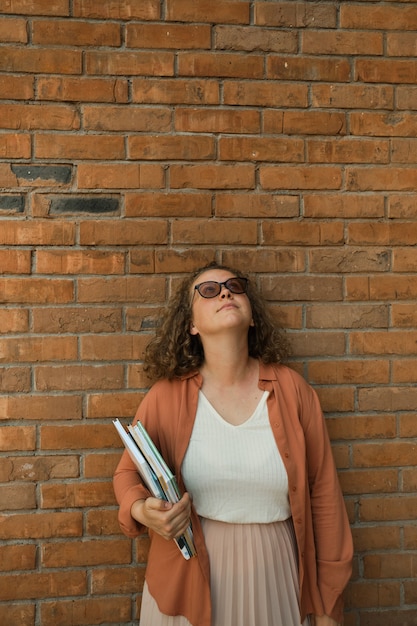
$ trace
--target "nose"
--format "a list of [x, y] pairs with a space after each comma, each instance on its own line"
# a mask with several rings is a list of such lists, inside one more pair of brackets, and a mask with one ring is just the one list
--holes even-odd
[[220, 297], [223, 298], [227, 297], [229, 298], [231, 297], [231, 293], [229, 289], [223, 284], [221, 284], [221, 288]]

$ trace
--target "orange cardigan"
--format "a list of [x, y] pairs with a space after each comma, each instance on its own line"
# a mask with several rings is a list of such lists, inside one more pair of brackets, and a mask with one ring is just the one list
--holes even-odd
[[[265, 365], [260, 363], [259, 387], [270, 392], [267, 403], [270, 421], [275, 440], [288, 474], [289, 496], [297, 543], [300, 585], [300, 620], [304, 620], [307, 614], [328, 615], [341, 622], [343, 618], [343, 592], [351, 575], [353, 552], [352, 538], [343, 498], [339, 484], [327, 431], [317, 395], [300, 375], [284, 365]], [[191, 519], [198, 556], [186, 561], [173, 541], [168, 541], [150, 531], [151, 542], [146, 573], [146, 578], [150, 592], [164, 615], [184, 615], [193, 626], [211, 626], [211, 614], [209, 561], [199, 517], [193, 508]], [[181, 466], [193, 428], [202, 376], [196, 372], [180, 379], [161, 380], [154, 384], [141, 403], [135, 418], [141, 420], [169, 465], [175, 472], [181, 491], [186, 489], [181, 473]], [[114, 475], [114, 489], [119, 506], [119, 520], [122, 531], [132, 539], [146, 530], [131, 517], [130, 510], [134, 501], [150, 495], [141, 483], [134, 466], [125, 450]]]

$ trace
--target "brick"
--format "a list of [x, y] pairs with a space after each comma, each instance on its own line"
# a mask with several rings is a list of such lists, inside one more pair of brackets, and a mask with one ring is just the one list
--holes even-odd
[[413, 458], [416, 448], [415, 444], [408, 442], [396, 442], [392, 441], [382, 443], [372, 444], [370, 443], [353, 445], [353, 462], [355, 467], [387, 467], [413, 465]]
[[[144, 348], [148, 340], [147, 335], [142, 334], [121, 336], [115, 335], [86, 335], [81, 338], [81, 342], [80, 350], [82, 359], [88, 361], [113, 361], [137, 360], [139, 355], [142, 354]], [[140, 281], [135, 280], [136, 284]]]
[[0, 249], [0, 274], [29, 274], [31, 270], [31, 256], [29, 250], [4, 250]]
[[214, 219], [209, 221], [203, 220], [175, 220], [172, 225], [172, 237], [174, 243], [195, 244], [217, 244], [228, 245], [226, 244], [255, 245], [257, 242], [257, 231], [256, 224], [252, 222], [239, 221], [219, 220]]
[[36, 441], [36, 426], [5, 426], [3, 425], [1, 429], [0, 438], [0, 452], [8, 451], [6, 452], [19, 451], [32, 451], [35, 449]]
[[28, 35], [26, 27], [26, 20], [21, 18], [0, 18], [0, 39], [2, 43], [17, 43], [26, 44], [28, 40]]
[[358, 393], [359, 411], [368, 411], [372, 410], [383, 411], [414, 411], [416, 404], [416, 388], [399, 386], [401, 387], [387, 387], [361, 388]]
[[[317, 388], [322, 408], [325, 413], [346, 412], [352, 412], [355, 407], [355, 392], [354, 387], [338, 387], [332, 388]], [[333, 349], [331, 346], [331, 338], [324, 335], [317, 338], [316, 345], [321, 356], [323, 356], [323, 349], [328, 351], [329, 354], [335, 354], [340, 348], [340, 336], [336, 338], [336, 345]], [[339, 452], [337, 456], [333, 445], [333, 452], [338, 468], [342, 467], [347, 468], [351, 466], [350, 459], [350, 452], [346, 444], [338, 447]], [[311, 355], [313, 354], [298, 343], [298, 353], [302, 356], [307, 352]]]
[[390, 378], [390, 365], [388, 361], [372, 359], [370, 362], [362, 359], [357, 361], [353, 360], [343, 360], [342, 362], [326, 360], [327, 361], [314, 361], [310, 363], [308, 367], [309, 379], [312, 383], [321, 384], [353, 384], [388, 383]]
[[88, 159], [101, 160], [124, 159], [126, 156], [123, 137], [119, 137], [102, 135], [96, 136], [62, 135], [64, 134], [54, 135], [45, 133], [36, 138], [35, 145], [34, 154], [36, 158], [41, 159], [50, 158], [59, 159], [90, 160]]
[[267, 1], [255, 5], [255, 25], [273, 27], [303, 28], [309, 26], [313, 26], [317, 28], [334, 28], [336, 25], [336, 7], [328, 4], [320, 5], [306, 3], [286, 1], [278, 3], [271, 1]]
[[374, 525], [367, 526], [352, 528], [352, 532], [354, 543], [358, 552], [367, 552], [368, 550], [399, 549], [401, 545], [401, 529], [396, 526], [384, 526], [382, 527]]
[[416, 224], [412, 223], [396, 221], [390, 222], [365, 222], [361, 224], [362, 228], [358, 228], [358, 224], [351, 223], [348, 228], [349, 244], [370, 245], [380, 244], [390, 246], [407, 245], [414, 246], [417, 239], [417, 228]]
[[350, 138], [341, 138], [336, 142], [329, 140], [307, 140], [307, 150], [308, 160], [313, 163], [378, 163], [383, 164], [389, 162], [390, 152], [390, 147], [388, 141], [362, 140], [354, 140]]
[[395, 332], [385, 332], [379, 331], [369, 332], [352, 332], [350, 336], [351, 338], [351, 349], [352, 353], [361, 354], [415, 354], [417, 349], [417, 332], [404, 330], [404, 331], [399, 330]]
[[404, 414], [400, 416], [399, 425], [399, 433], [401, 437], [415, 437], [417, 432], [416, 423], [416, 416], [414, 412], [409, 414]]
[[312, 135], [322, 134], [323, 127], [325, 127], [327, 135], [346, 135], [346, 121], [345, 114], [341, 113], [313, 111], [286, 111], [266, 110], [264, 113], [264, 131], [267, 133], [283, 133], [291, 135], [295, 134]]
[[175, 130], [180, 132], [223, 133], [243, 133], [247, 134], [258, 133], [260, 129], [260, 119], [258, 111], [248, 110], [237, 111], [235, 110], [217, 110], [201, 108], [177, 108], [175, 115]]
[[393, 252], [393, 272], [413, 272], [416, 267], [417, 258], [417, 254], [414, 248], [396, 248]]
[[[155, 251], [155, 267], [154, 271], [157, 273], [191, 272], [198, 267], [203, 267], [214, 260], [214, 255], [211, 248], [202, 248], [197, 251], [193, 248], [186, 250], [159, 250]], [[133, 250], [131, 256], [132, 263], [135, 263], [135, 256]]]
[[143, 79], [134, 77], [132, 80], [132, 102], [137, 103], [180, 104], [196, 105], [201, 104], [207, 105], [214, 104], [219, 104], [220, 98], [218, 81], [206, 79], [161, 78], [155, 79], [149, 78]]
[[[284, 107], [306, 108], [308, 105], [308, 89], [306, 85], [293, 83], [292, 82], [284, 83], [280, 81], [250, 80], [239, 81], [231, 80], [224, 81], [224, 102], [228, 105], [271, 107], [275, 108]], [[274, 110], [275, 127], [279, 128], [282, 124], [283, 112], [278, 110]], [[269, 112], [266, 110], [264, 114], [267, 116]]]
[[[12, 515], [0, 515], [1, 539], [36, 539], [74, 537], [79, 537], [82, 533], [82, 516], [80, 512], [40, 512], [36, 514], [31, 513], [15, 513]], [[24, 596], [29, 591], [24, 589], [26, 581], [22, 580], [22, 585], [18, 584], [19, 590], [17, 596], [11, 595], [10, 598], [37, 597], [34, 595]], [[3, 587], [0, 593], [0, 599], [2, 591], [6, 591], [7, 586]], [[35, 580], [30, 576], [30, 580], [35, 584]], [[63, 576], [69, 575], [62, 571]], [[39, 575], [39, 571], [35, 574]], [[73, 589], [75, 594], [75, 586]]]
[[228, 138], [220, 138], [219, 143], [219, 156], [220, 160], [233, 161], [242, 161], [283, 162], [287, 163], [292, 162], [302, 162], [304, 159], [304, 142], [300, 139], [294, 139], [272, 138], [265, 137], [259, 138], [232, 137]]
[[296, 166], [284, 166], [260, 165], [260, 182], [263, 189], [268, 190], [279, 189], [284, 190], [293, 189], [291, 190], [310, 189], [314, 190], [321, 189], [340, 189], [342, 185], [342, 173], [340, 167], [324, 166], [308, 166], [304, 165]]
[[323, 249], [314, 249], [309, 252], [309, 265], [312, 273], [355, 273], [388, 272], [391, 266], [391, 257], [389, 252], [384, 248], [371, 249], [355, 248], [352, 246], [349, 251], [337, 249], [329, 249], [328, 251]]
[[305, 222], [294, 221], [270, 222], [265, 221], [262, 225], [262, 240], [265, 245], [301, 245], [318, 246], [325, 245], [329, 246], [334, 245], [341, 244], [343, 240], [343, 225], [340, 223], [315, 222], [306, 220]]
[[174, 55], [170, 52], [154, 52], [116, 51], [85, 51], [85, 63], [87, 75], [115, 75], [124, 77], [128, 75], [136, 76], [140, 75], [159, 76], [174, 76]]
[[347, 328], [351, 329], [358, 328], [387, 328], [389, 325], [389, 318], [390, 312], [389, 305], [383, 304], [378, 305], [354, 304], [341, 304], [331, 303], [331, 305], [327, 304], [317, 304], [311, 305], [306, 308], [306, 324], [307, 328]]
[[143, 278], [145, 277], [126, 276], [128, 277], [106, 278], [90, 278], [80, 279], [78, 284], [79, 288], [78, 299], [79, 303], [97, 302], [101, 303], [106, 302], [112, 303], [117, 302], [138, 302], [157, 303], [163, 301], [165, 293], [165, 279], [157, 277]]
[[72, 46], [105, 46], [109, 47], [121, 45], [121, 39], [120, 26], [115, 23], [105, 23], [82, 22], [78, 20], [67, 19], [63, 20], [54, 19], [53, 28], [51, 28], [51, 20], [32, 20], [32, 43], [42, 46], [56, 45], [61, 46], [65, 45]]
[[108, 245], [116, 241], [118, 246], [128, 245], [159, 244], [167, 243], [167, 226], [165, 220], [120, 220], [116, 221], [108, 220], [97, 220], [93, 221], [83, 222], [80, 226], [80, 243], [83, 245]]
[[128, 138], [128, 151], [130, 159], [149, 160], [186, 160], [190, 161], [199, 160], [210, 160], [215, 158], [215, 148], [214, 139], [211, 137], [192, 135], [176, 136], [152, 135], [141, 135]]
[[4, 545], [0, 547], [0, 571], [7, 571], [7, 569], [26, 570], [34, 569], [36, 560], [36, 547], [33, 545]]
[[60, 101], [92, 102], [96, 103], [103, 102], [111, 103], [116, 102], [125, 104], [128, 100], [128, 83], [126, 78], [95, 78], [55, 76], [41, 77], [37, 78], [37, 100]]
[[242, 269], [247, 272], [262, 272], [263, 268], [268, 267], [271, 272], [303, 272], [305, 269], [305, 261], [303, 253], [297, 250], [291, 249], [274, 249], [276, 250], [239, 248], [224, 251], [222, 255], [222, 262], [229, 266]]
[[58, 55], [54, 50], [42, 49], [36, 49], [36, 53], [28, 47], [19, 47], [9, 46], [2, 48], [2, 54], [0, 58], [0, 70], [11, 72], [29, 72], [35, 74], [39, 73], [46, 74], [81, 74], [82, 68], [82, 57], [80, 51], [61, 49]]
[[[317, 333], [293, 332], [288, 334], [291, 344], [291, 352], [293, 356], [315, 356], [316, 358], [320, 356], [340, 355], [344, 353], [343, 341], [343, 337], [342, 333]], [[279, 294], [274, 293], [270, 296], [268, 292], [265, 295], [267, 299], [279, 300]], [[301, 292], [296, 299], [300, 300], [304, 299]], [[285, 297], [290, 301], [290, 294]]]
[[378, 32], [356, 31], [352, 30], [346, 31], [330, 31], [324, 32], [317, 30], [309, 29], [302, 32], [302, 38], [301, 49], [303, 54], [316, 55], [344, 55], [379, 56], [383, 54], [383, 50], [384, 42], [382, 33]]
[[[357, 109], [359, 101], [364, 109], [394, 109], [394, 87], [383, 85], [327, 84], [320, 84], [314, 83], [311, 89], [312, 97], [312, 101], [315, 107], [323, 108], [324, 107], [348, 109]], [[396, 92], [398, 102], [398, 89]]]
[[[332, 440], [369, 439], [391, 439], [395, 437], [397, 432], [395, 415], [390, 414], [376, 415], [365, 415], [356, 416], [326, 417], [326, 423], [330, 436]], [[312, 375], [315, 375], [313, 370]]]
[[188, 21], [205, 22], [240, 23], [245, 24], [249, 23], [250, 3], [245, 0], [225, 0], [220, 3], [213, 3], [209, 0], [193, 0], [193, 3], [186, 0], [167, 0], [167, 5], [166, 20], [190, 22]]
[[43, 279], [31, 277], [29, 278], [0, 278], [0, 302], [15, 303], [45, 303], [49, 302], [66, 303], [73, 301], [74, 297], [74, 281], [55, 279], [57, 280]]
[[409, 520], [415, 520], [415, 513], [417, 502], [415, 497], [400, 495], [388, 495], [380, 497], [376, 496], [372, 497], [364, 497], [360, 499], [360, 521], [367, 522]]
[[9, 14], [38, 15], [63, 16], [69, 16], [68, 0], [53, 0], [45, 4], [44, 0], [0, 0], [0, 13]]
[[[267, 300], [288, 301], [300, 300], [313, 301], [320, 301], [324, 300], [335, 301], [342, 300], [342, 278], [337, 276], [329, 277], [324, 281], [320, 277], [297, 275], [287, 276], [283, 275], [276, 277], [275, 276], [262, 278], [261, 283], [262, 293]], [[308, 333], [311, 336], [315, 333]], [[333, 337], [335, 333], [330, 333]]]
[[193, 193], [185, 192], [148, 192], [144, 191], [139, 193], [133, 192], [125, 192], [125, 217], [210, 217], [212, 212], [212, 194], [205, 192], [197, 192]]
[[362, 607], [372, 607], [376, 605], [383, 607], [397, 606], [400, 600], [401, 591], [399, 582], [368, 582], [365, 584], [351, 584], [347, 593], [346, 602], [347, 606], [353, 606], [357, 608]]
[[154, 107], [150, 108], [134, 107], [131, 106], [127, 109], [122, 107], [112, 106], [95, 106], [85, 105], [83, 112], [83, 119], [86, 130], [111, 131], [131, 131], [138, 132], [142, 131], [151, 132], [166, 132], [170, 130], [171, 126], [171, 111], [165, 107]]
[[215, 49], [224, 50], [236, 50], [251, 52], [258, 50], [267, 52], [286, 53], [296, 53], [298, 44], [296, 32], [288, 32], [271, 29], [267, 30], [260, 29], [256, 27], [216, 25], [214, 29]]
[[118, 593], [122, 591], [125, 593], [132, 593], [136, 594], [137, 590], [142, 588], [144, 583], [144, 573], [143, 568], [137, 568], [133, 569], [128, 567], [120, 567], [109, 570], [99, 570], [95, 569], [92, 578], [92, 587], [95, 594], [102, 594], [106, 595]]
[[12, 215], [16, 214], [23, 213], [25, 209], [25, 194], [6, 194], [4, 195], [0, 195], [0, 211], [4, 214], [2, 215], [8, 214]]
[[122, 623], [129, 623], [131, 615], [131, 603], [129, 598], [125, 597], [112, 597], [108, 598], [103, 596], [101, 597], [92, 597], [85, 599], [51, 601], [42, 603], [41, 616], [43, 626], [53, 626], [58, 623], [62, 626], [71, 626], [76, 623], [79, 626], [92, 626], [107, 623], [121, 624]]
[[35, 621], [35, 604], [28, 605], [24, 602], [20, 603], [7, 603], [7, 605], [0, 605], [0, 619], [1, 623], [6, 623], [10, 626], [31, 626]]
[[[379, 137], [411, 137], [415, 136], [417, 125], [417, 117], [413, 114], [403, 112], [391, 113], [368, 112], [362, 113], [351, 112], [350, 119], [351, 132], [356, 135]], [[401, 168], [395, 168], [400, 172]]]
[[412, 6], [400, 6], [390, 5], [374, 7], [365, 5], [353, 5], [341, 7], [340, 24], [342, 28], [357, 28], [377, 30], [381, 29], [392, 30], [416, 30], [417, 26], [417, 17]]
[[79, 189], [114, 189], [118, 191], [122, 189], [153, 188], [162, 188], [164, 184], [164, 171], [162, 166], [154, 164], [144, 165], [126, 163], [113, 165], [107, 164], [89, 164], [81, 163], [77, 168], [77, 185]]
[[29, 136], [18, 133], [5, 133], [0, 136], [0, 158], [11, 159], [29, 159], [31, 156], [31, 145]]
[[82, 334], [81, 333], [114, 333], [122, 331], [122, 312], [120, 307], [113, 306], [105, 307], [84, 307], [79, 305], [76, 307], [63, 307], [57, 306], [34, 308], [32, 314], [33, 331], [36, 333], [47, 333], [51, 335], [66, 333]]
[[94, 215], [107, 214], [111, 213], [116, 214], [120, 214], [120, 196], [111, 194], [106, 195], [88, 194], [79, 194], [75, 195], [65, 194], [34, 193], [31, 198], [31, 203], [32, 215], [35, 217], [58, 216], [91, 214]]
[[103, 4], [102, 0], [73, 0], [73, 13], [74, 17], [96, 19], [131, 20], [129, 19], [157, 20], [160, 16], [160, 4], [159, 0], [143, 0], [138, 3], [137, 0], [117, 0], [113, 1], [109, 4], [105, 3]]
[[242, 55], [233, 54], [225, 52], [178, 52], [178, 72], [180, 76], [195, 76], [244, 78], [259, 79], [263, 78], [264, 73], [263, 68], [263, 58], [260, 54]]
[[[100, 394], [90, 395], [88, 399], [87, 413], [86, 417], [99, 419], [106, 418], [124, 418], [132, 420], [143, 397], [144, 393], [122, 393], [116, 394], [113, 392], [110, 394]], [[140, 358], [144, 355], [141, 353], [137, 353], [135, 358]]]
[[55, 594], [59, 597], [64, 597], [71, 594], [72, 589], [74, 593], [81, 594], [86, 594], [86, 572], [78, 571], [66, 572], [65, 570], [46, 573], [42, 572], [30, 573], [21, 573], [17, 576], [8, 576], [4, 577], [4, 586], [0, 594], [0, 600], [17, 600], [25, 598], [37, 599], [38, 598], [44, 598], [45, 593], [45, 589], [53, 589]]
[[106, 506], [115, 502], [111, 481], [103, 482], [93, 482], [83, 481], [82, 483], [78, 482], [66, 482], [64, 486], [46, 482], [41, 485], [41, 502], [43, 508], [48, 509], [55, 507], [63, 508], [76, 507], [97, 506], [101, 507]]
[[[86, 529], [89, 536], [97, 536], [116, 535], [120, 534], [120, 528], [117, 517], [117, 512], [115, 509], [111, 510], [99, 509], [89, 509], [86, 516]], [[120, 452], [116, 458], [120, 461]], [[108, 574], [111, 572], [107, 569], [104, 571]]]
[[36, 494], [35, 485], [28, 483], [20, 483], [18, 488], [13, 484], [7, 484], [2, 486], [2, 503], [0, 506], [0, 510], [5, 511], [30, 510], [36, 508]]
[[326, 193], [321, 194], [307, 193], [304, 196], [304, 216], [318, 218], [353, 218], [357, 217], [364, 218], [368, 217], [371, 218], [384, 217], [385, 213], [384, 198], [379, 194], [371, 195], [351, 194], [338, 194]]
[[348, 298], [356, 299], [362, 289], [362, 297], [364, 300], [368, 299], [389, 300], [402, 299], [406, 300], [415, 298], [417, 291], [417, 286], [413, 280], [413, 276], [392, 275], [388, 276], [382, 275], [379, 283], [376, 277], [371, 277], [368, 282], [367, 279], [359, 279], [359, 282], [355, 283], [354, 278], [347, 278], [346, 285]]
[[286, 55], [281, 56], [277, 55], [271, 55], [266, 60], [266, 76], [268, 79], [296, 81], [347, 82], [351, 79], [351, 71], [349, 61], [342, 59], [329, 59], [317, 57], [302, 57]]
[[414, 110], [417, 96], [417, 88], [414, 86], [405, 84], [396, 88], [396, 93], [397, 97], [396, 99], [397, 103], [397, 107], [400, 111], [402, 109], [409, 110]]
[[386, 494], [395, 492], [398, 487], [398, 472], [392, 469], [388, 470], [382, 470], [378, 468], [373, 470], [364, 470], [344, 472], [339, 475], [340, 482], [343, 493], [349, 495], [362, 494], [364, 490], [364, 485], [366, 485], [366, 492], [369, 494], [386, 493]]
[[394, 327], [412, 327], [417, 325], [417, 312], [416, 308], [414, 304], [400, 303], [399, 304], [393, 303], [392, 308], [392, 323]]
[[297, 217], [299, 214], [299, 201], [297, 196], [260, 193], [253, 194], [235, 193], [225, 193], [217, 192], [215, 198], [215, 214], [217, 217], [258, 218], [280, 218]]
[[24, 75], [16, 76], [4, 74], [0, 78], [0, 100], [32, 100], [34, 97], [34, 78], [29, 75]]
[[80, 567], [99, 565], [129, 563], [131, 559], [131, 552], [130, 541], [126, 540], [110, 539], [105, 543], [106, 549], [103, 554], [103, 544], [95, 540], [85, 541], [81, 543], [75, 542], [62, 542], [58, 544], [46, 544], [43, 549], [42, 558], [42, 564], [45, 568]]
[[[84, 454], [84, 474], [85, 478], [108, 478], [112, 479], [115, 470], [120, 458], [120, 452], [111, 453], [107, 452], [103, 454], [101, 453]], [[112, 523], [117, 524], [117, 511], [109, 512], [109, 520], [112, 520]], [[99, 520], [99, 516], [93, 516], [95, 517], [89, 521], [92, 523], [94, 518], [96, 524]], [[101, 531], [89, 533], [92, 534], [101, 534], [101, 532]]]
[[74, 455], [67, 455], [63, 456], [53, 455], [52, 457], [44, 456], [36, 458], [29, 456], [7, 457], [4, 469], [2, 462], [1, 467], [1, 476], [3, 476], [11, 481], [28, 481], [32, 482], [45, 481], [53, 479], [72, 478], [79, 477], [80, 472], [79, 465], [79, 458]]
[[413, 139], [393, 139], [391, 152], [392, 158], [392, 163], [416, 163], [416, 155], [417, 141]]
[[71, 131], [78, 130], [80, 126], [80, 122], [79, 115], [75, 109], [70, 106], [62, 105], [58, 106], [51, 104], [30, 103], [32, 104], [0, 104], [0, 127], [27, 131], [36, 129], [41, 130], [67, 130]]
[[255, 186], [255, 170], [254, 166], [241, 164], [237, 165], [230, 165], [172, 165], [170, 168], [171, 188], [178, 189], [187, 187], [197, 189], [253, 189]]
[[390, 194], [388, 205], [388, 217], [393, 218], [405, 219], [406, 220], [411, 218], [412, 219], [415, 214], [416, 206], [416, 202], [414, 196], [402, 195]]
[[210, 49], [211, 45], [211, 29], [209, 25], [165, 24], [126, 24], [126, 44], [128, 48], [142, 48], [151, 49], [153, 48], [178, 50], [183, 49]]
[[62, 420], [71, 419], [80, 420], [82, 411], [81, 399], [74, 395], [49, 396], [33, 394], [31, 397], [23, 396], [10, 396], [6, 397], [0, 396], [0, 406], [2, 410], [1, 419], [20, 420], [32, 420], [36, 421], [49, 420]]
[[116, 365], [90, 366], [85, 365], [66, 365], [62, 366], [43, 366], [35, 368], [35, 386], [38, 391], [51, 391], [53, 390], [70, 391], [96, 389], [111, 389], [118, 388], [123, 386], [123, 367]]
[[69, 448], [72, 452], [88, 448], [92, 449], [103, 448], [113, 448], [117, 442], [117, 434], [113, 425], [106, 426], [94, 424], [78, 424], [74, 425], [43, 425], [40, 430], [40, 449], [44, 450], [63, 450], [67, 451]]
[[123, 252], [114, 252], [110, 253], [92, 250], [86, 251], [81, 250], [77, 251], [61, 251], [39, 250], [36, 254], [35, 259], [36, 273], [41, 274], [61, 274], [65, 275], [80, 274], [100, 274], [111, 275], [124, 273], [125, 255]]
[[9, 366], [5, 367], [0, 367], [0, 392], [3, 393], [29, 392], [31, 388], [31, 373], [29, 368], [21, 367], [12, 367]]

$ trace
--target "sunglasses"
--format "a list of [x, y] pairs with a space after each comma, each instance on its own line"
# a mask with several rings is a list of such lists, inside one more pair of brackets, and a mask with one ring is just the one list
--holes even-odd
[[208, 281], [195, 285], [194, 289], [204, 298], [214, 298], [220, 294], [223, 286], [234, 294], [239, 294], [246, 293], [247, 287], [248, 279], [239, 277], [232, 277], [223, 282]]

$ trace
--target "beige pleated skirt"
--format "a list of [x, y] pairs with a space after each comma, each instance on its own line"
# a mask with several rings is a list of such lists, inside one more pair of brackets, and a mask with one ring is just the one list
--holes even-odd
[[[268, 524], [234, 524], [202, 519], [203, 530], [210, 559], [212, 606], [213, 613], [212, 626], [301, 626], [298, 602], [299, 588], [295, 536], [291, 519], [285, 521]], [[185, 617], [164, 615], [160, 612], [145, 583], [142, 600], [140, 626], [192, 626]], [[308, 626], [309, 622], [307, 617], [302, 626]]]

